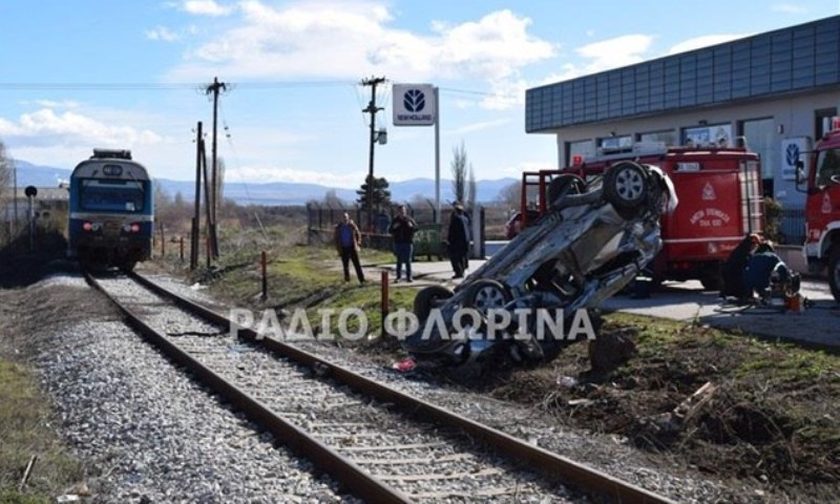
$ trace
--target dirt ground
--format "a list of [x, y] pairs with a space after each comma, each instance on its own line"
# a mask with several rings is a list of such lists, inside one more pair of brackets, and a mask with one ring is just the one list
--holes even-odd
[[[468, 384], [454, 375], [448, 378], [493, 396], [533, 406], [553, 414], [563, 424], [623, 437], [642, 450], [679, 459], [691, 467], [722, 480], [747, 480], [763, 488], [779, 502], [828, 502], [836, 499], [840, 489], [840, 357], [754, 340], [744, 335], [729, 334], [706, 327], [620, 314], [608, 317], [601, 334], [619, 334], [635, 343], [635, 353], [625, 362], [606, 372], [592, 372], [586, 343], [573, 344], [552, 362], [531, 370], [513, 370], [472, 378]], [[709, 381], [716, 390], [693, 416], [682, 422], [670, 412]]]

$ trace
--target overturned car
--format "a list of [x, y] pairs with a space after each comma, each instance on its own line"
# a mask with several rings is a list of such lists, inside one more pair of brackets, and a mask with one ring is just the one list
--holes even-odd
[[563, 328], [585, 333], [591, 338], [593, 329], [587, 314], [603, 300], [623, 289], [661, 249], [659, 226], [661, 213], [675, 209], [677, 200], [671, 180], [658, 167], [622, 161], [603, 174], [586, 181], [575, 175], [563, 174], [551, 179], [544, 196], [551, 209], [533, 225], [525, 229], [453, 291], [442, 286], [430, 286], [418, 292], [414, 302], [414, 310], [420, 324], [401, 344], [420, 365], [495, 365], [502, 359], [525, 365], [552, 359], [566, 346], [579, 338], [568, 338]]

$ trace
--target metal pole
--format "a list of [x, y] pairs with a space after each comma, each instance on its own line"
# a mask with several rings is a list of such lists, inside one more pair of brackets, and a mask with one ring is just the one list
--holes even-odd
[[435, 224], [440, 224], [441, 203], [440, 198], [440, 114], [439, 87], [434, 87], [434, 91], [436, 106], [437, 108], [435, 120], [435, 204]]
[[34, 216], [33, 201], [33, 197], [29, 196], [28, 199], [29, 223], [29, 238], [30, 252], [34, 252]]

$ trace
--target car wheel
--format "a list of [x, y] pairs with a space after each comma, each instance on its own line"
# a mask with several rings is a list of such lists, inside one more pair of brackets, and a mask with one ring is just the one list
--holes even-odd
[[483, 313], [487, 313], [490, 309], [501, 309], [510, 301], [511, 296], [507, 288], [501, 283], [495, 280], [489, 279], [479, 279], [470, 285], [465, 296], [464, 306], [474, 308]]
[[840, 303], [840, 246], [835, 245], [832, 248], [829, 258], [829, 283], [831, 291], [837, 303]]
[[550, 181], [548, 188], [548, 196], [547, 200], [552, 207], [558, 200], [564, 196], [572, 194], [582, 194], [585, 190], [585, 183], [581, 177], [573, 174], [563, 174]]
[[621, 162], [611, 167], [607, 172], [604, 178], [603, 187], [606, 199], [618, 210], [639, 210], [645, 202], [648, 194], [649, 184], [646, 171], [639, 164], [632, 162]]
[[417, 294], [414, 300], [414, 313], [420, 321], [425, 321], [428, 317], [432, 309], [440, 305], [440, 302], [453, 296], [453, 291], [442, 286], [434, 285], [421, 289]]

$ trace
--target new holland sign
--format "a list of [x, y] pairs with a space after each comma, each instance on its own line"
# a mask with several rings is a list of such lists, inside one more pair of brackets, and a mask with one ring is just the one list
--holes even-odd
[[393, 84], [393, 120], [394, 126], [427, 126], [434, 125], [437, 117], [437, 105], [435, 97], [434, 87], [430, 84]]

